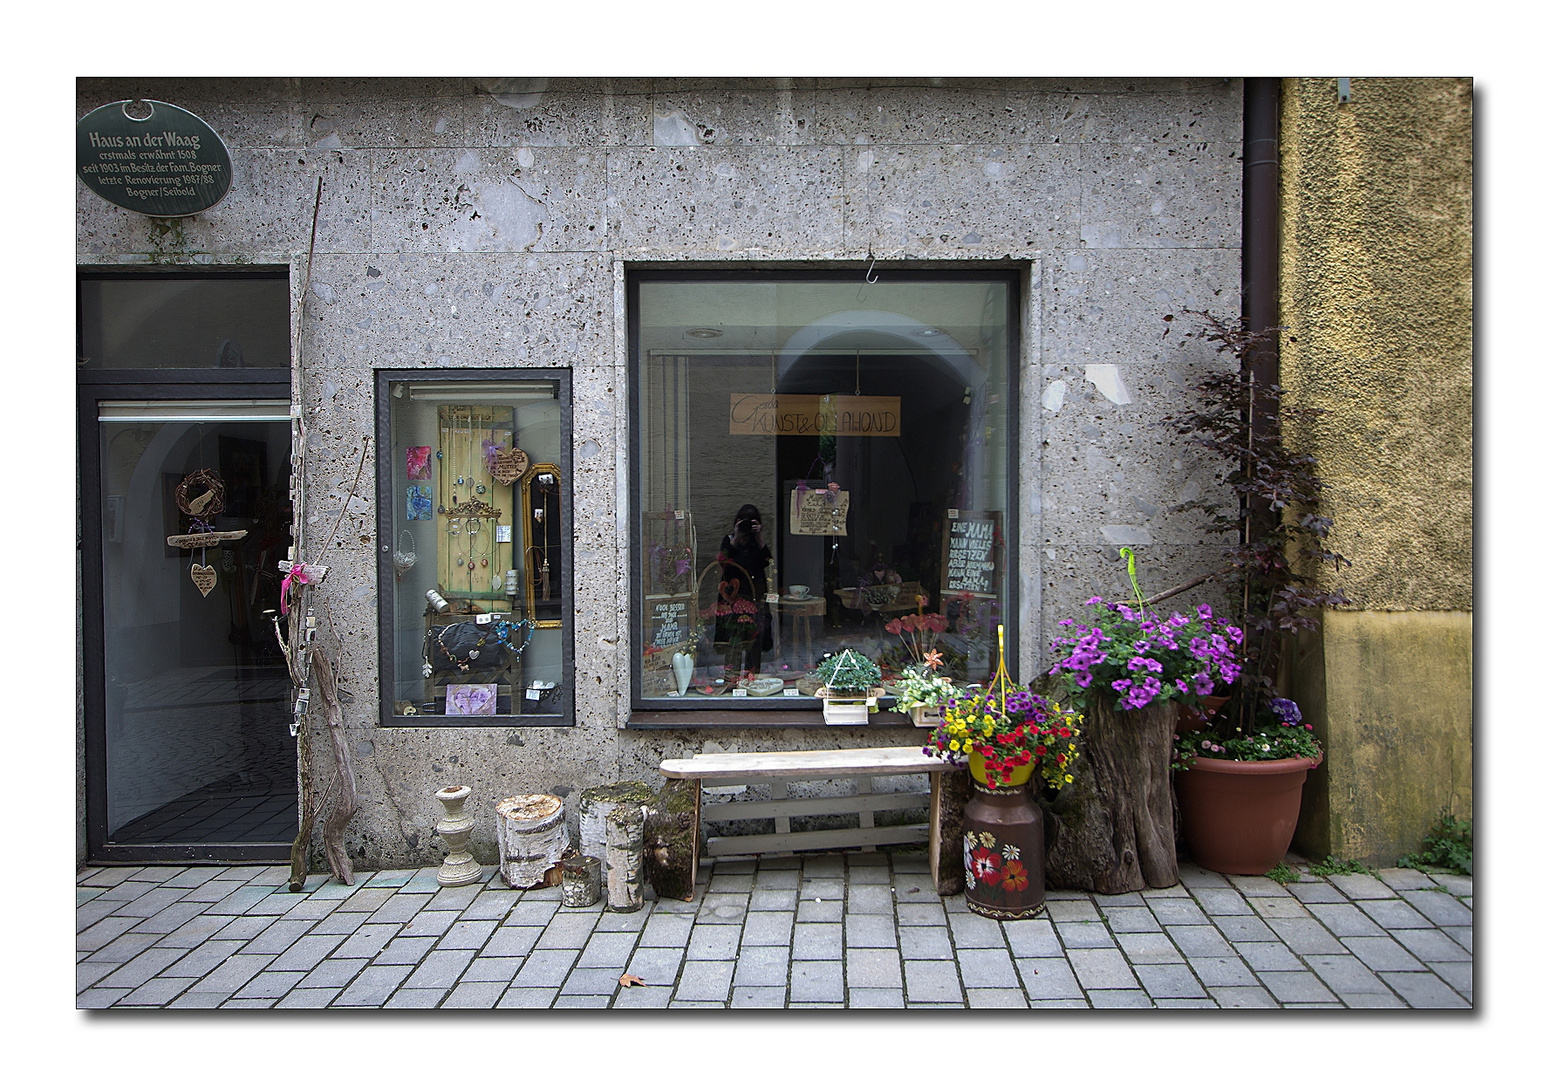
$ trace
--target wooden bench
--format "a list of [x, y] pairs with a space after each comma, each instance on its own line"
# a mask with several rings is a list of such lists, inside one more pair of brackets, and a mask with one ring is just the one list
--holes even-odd
[[[930, 867], [938, 892], [955, 891], [962, 885], [960, 870], [943, 890], [941, 846], [949, 840], [959, 845], [955, 865], [961, 867], [960, 834], [947, 836], [940, 823], [948, 817], [943, 810], [943, 775], [960, 773], [960, 767], [926, 755], [920, 746], [803, 751], [699, 754], [690, 758], [662, 760], [660, 771], [667, 777], [698, 784], [700, 817], [710, 821], [770, 819], [776, 823], [772, 834], [709, 838], [707, 848], [710, 858], [862, 847], [870, 851], [880, 844], [927, 842], [930, 846]], [[770, 797], [782, 785], [785, 797], [701, 806], [701, 784], [711, 780], [770, 786]], [[786, 785], [797, 780], [853, 779], [855, 795], [789, 798]], [[791, 832], [790, 818], [839, 813], [859, 815], [859, 827]], [[928, 773], [930, 792], [874, 792], [873, 777], [910, 775]], [[930, 820], [925, 824], [879, 826], [873, 821], [876, 810], [928, 808]], [[952, 819], [960, 826], [960, 799]]]

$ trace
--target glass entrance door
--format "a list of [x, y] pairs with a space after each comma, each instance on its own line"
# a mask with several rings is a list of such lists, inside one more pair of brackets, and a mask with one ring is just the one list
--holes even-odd
[[290, 428], [285, 401], [99, 402], [97, 420], [100, 481], [102, 776], [94, 786], [108, 845], [151, 858], [272, 857], [295, 838], [297, 828], [296, 741], [290, 734], [290, 685], [270, 613], [279, 608], [278, 559], [285, 558], [289, 541]]

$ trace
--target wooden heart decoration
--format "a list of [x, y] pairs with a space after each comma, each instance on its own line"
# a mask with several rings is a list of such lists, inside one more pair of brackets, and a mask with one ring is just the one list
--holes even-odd
[[718, 591], [721, 598], [728, 603], [733, 603], [739, 594], [739, 581], [732, 579], [719, 583]]
[[521, 449], [516, 448], [509, 450], [500, 449], [493, 451], [488, 471], [495, 483], [505, 485], [510, 485], [522, 476], [529, 465], [529, 458], [527, 453]]
[[216, 572], [213, 566], [196, 563], [192, 563], [190, 569], [191, 578], [203, 597], [208, 596], [216, 584]]

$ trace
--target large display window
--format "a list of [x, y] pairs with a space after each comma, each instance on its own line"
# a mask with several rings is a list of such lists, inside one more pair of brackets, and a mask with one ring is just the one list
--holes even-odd
[[379, 500], [384, 723], [419, 725], [571, 725], [571, 508], [568, 491], [567, 372], [527, 372], [523, 378], [493, 379], [490, 372], [379, 372]]
[[633, 681], [634, 709], [820, 709], [817, 691], [828, 686], [828, 658], [850, 648], [881, 668], [879, 705], [891, 709], [893, 677], [934, 651], [938, 671], [958, 681], [987, 679], [996, 660], [996, 626], [1006, 623], [1006, 642], [1016, 641], [1007, 555], [1015, 545], [1011, 505], [1016, 274], [907, 272], [843, 275], [776, 272], [695, 273], [645, 270], [628, 275], [635, 460], [633, 582], [636, 664]]

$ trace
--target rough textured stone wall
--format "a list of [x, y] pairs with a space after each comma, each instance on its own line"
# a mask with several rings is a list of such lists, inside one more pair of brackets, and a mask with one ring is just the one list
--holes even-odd
[[1328, 742], [1330, 758], [1311, 782], [1299, 838], [1306, 850], [1387, 864], [1418, 847], [1440, 810], [1471, 815], [1473, 524], [1472, 379], [1472, 89], [1469, 79], [1352, 79], [1350, 103], [1338, 104], [1334, 79], [1286, 80], [1282, 108], [1282, 376], [1296, 403], [1327, 410], [1315, 426], [1290, 431], [1294, 442], [1315, 455], [1328, 490], [1324, 511], [1335, 520], [1334, 547], [1353, 562], [1340, 579], [1353, 604], [1326, 616], [1322, 635], [1299, 651], [1292, 692]]
[[[1020, 672], [1035, 674], [1052, 624], [1094, 591], [1124, 594], [1114, 546], [1136, 545], [1148, 589], [1192, 577], [1205, 555], [1195, 528], [1166, 509], [1205, 481], [1152, 424], [1175, 406], [1207, 355], [1162, 334], [1163, 317], [1186, 308], [1238, 311], [1241, 96], [1239, 80], [820, 81], [816, 80], [81, 80], [77, 115], [110, 101], [144, 95], [185, 106], [214, 125], [234, 153], [233, 193], [210, 212], [169, 225], [116, 209], [80, 189], [77, 256], [83, 264], [291, 264], [299, 288], [317, 178], [325, 179], [317, 249], [303, 320], [301, 396], [311, 429], [306, 530], [318, 545], [347, 499], [363, 434], [371, 435], [374, 368], [572, 368], [576, 728], [566, 729], [379, 729], [377, 720], [375, 533], [371, 483], [350, 502], [333, 550], [311, 552], [334, 568], [324, 593], [341, 645], [342, 684], [356, 695], [345, 711], [364, 801], [347, 841], [365, 867], [435, 862], [436, 787], [459, 780], [475, 787], [474, 807], [521, 790], [564, 794], [617, 779], [653, 779], [660, 759], [700, 751], [711, 736], [728, 749], [806, 748], [920, 740], [912, 731], [814, 729], [648, 732], [621, 730], [629, 706], [627, 370], [623, 262], [747, 263], [900, 260], [916, 265], [1018, 264], [1028, 271], [1021, 358]], [[493, 858], [490, 815], [479, 814], [472, 850]]]

